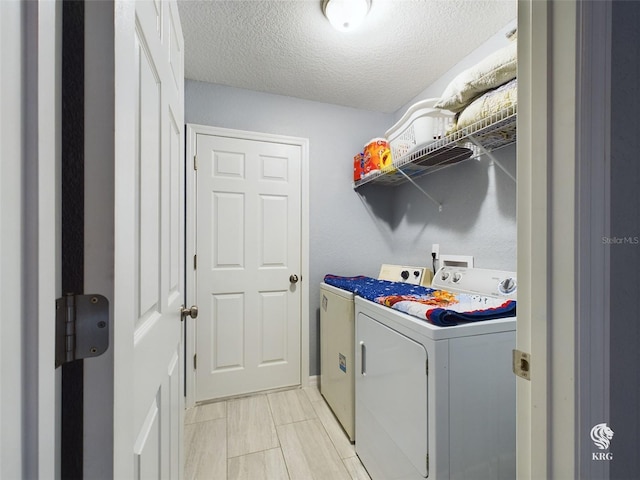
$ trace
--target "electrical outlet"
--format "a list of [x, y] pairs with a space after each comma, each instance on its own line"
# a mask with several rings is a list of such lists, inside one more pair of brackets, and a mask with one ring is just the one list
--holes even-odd
[[435, 259], [439, 259], [439, 244], [432, 244], [432, 255], [434, 252], [435, 256]]

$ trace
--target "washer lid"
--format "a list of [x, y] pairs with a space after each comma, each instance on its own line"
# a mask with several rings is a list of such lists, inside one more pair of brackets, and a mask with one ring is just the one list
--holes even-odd
[[348, 299], [353, 300], [354, 296], [352, 292], [321, 282], [320, 287], [321, 291], [328, 292], [341, 297]]

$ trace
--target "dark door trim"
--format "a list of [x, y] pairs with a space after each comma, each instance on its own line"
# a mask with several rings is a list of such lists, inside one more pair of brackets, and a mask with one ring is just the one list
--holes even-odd
[[[84, 282], [84, 80], [84, 1], [62, 1], [62, 25], [61, 134], [62, 168], [61, 177], [61, 222], [62, 226], [61, 257], [62, 293], [82, 294]], [[83, 458], [84, 364], [81, 359], [62, 365], [61, 406], [61, 478], [66, 479], [83, 479]]]

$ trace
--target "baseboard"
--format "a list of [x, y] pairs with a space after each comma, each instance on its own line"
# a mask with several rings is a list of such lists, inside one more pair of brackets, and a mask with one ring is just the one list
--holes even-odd
[[320, 376], [318, 375], [311, 375], [313, 376], [309, 376], [308, 385], [308, 386], [313, 387], [319, 387], [320, 381]]

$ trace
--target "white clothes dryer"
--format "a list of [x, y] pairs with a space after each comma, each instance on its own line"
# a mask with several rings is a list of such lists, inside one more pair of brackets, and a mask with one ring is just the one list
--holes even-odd
[[[355, 301], [356, 347], [356, 452], [373, 480], [464, 479], [515, 479], [515, 460], [516, 380], [511, 368], [512, 350], [515, 346], [516, 317], [442, 327], [356, 296]], [[515, 300], [516, 286], [515, 273], [490, 270], [444, 267], [435, 276], [431, 287], [464, 294], [463, 299], [471, 305], [481, 305], [499, 298]]]

